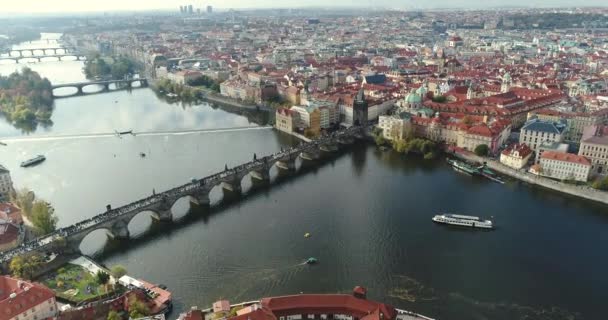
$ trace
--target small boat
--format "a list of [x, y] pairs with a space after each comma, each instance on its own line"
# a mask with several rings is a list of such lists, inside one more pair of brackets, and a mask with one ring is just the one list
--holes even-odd
[[145, 158], [146, 156], [146, 154], [142, 152], [140, 152], [140, 157]]
[[0, 145], [5, 146], [7, 146], [7, 144], [3, 142], [0, 141]]
[[432, 219], [434, 222], [439, 223], [460, 226], [477, 228], [488, 229], [494, 229], [493, 222], [490, 220], [483, 220], [477, 216], [473, 216], [450, 214], [438, 214], [440, 215], [435, 215]]
[[313, 265], [311, 264], [315, 264], [319, 261], [316, 258], [312, 257], [311, 257], [306, 260], [306, 264]]
[[133, 133], [132, 130], [126, 130], [128, 131], [124, 131], [118, 132], [118, 134], [123, 135], [127, 134], [131, 134]]
[[39, 155], [34, 158], [24, 161], [21, 163], [21, 167], [28, 167], [42, 162], [46, 160], [46, 157], [43, 155]]
[[178, 95], [174, 93], [167, 93], [166, 96], [170, 98], [174, 98], [178, 97]]
[[312, 235], [311, 234], [307, 232], [307, 233], [304, 234], [305, 239], [306, 238], [308, 238]]

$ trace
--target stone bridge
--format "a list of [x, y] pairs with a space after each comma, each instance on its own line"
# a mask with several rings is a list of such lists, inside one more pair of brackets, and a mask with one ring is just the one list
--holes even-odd
[[56, 55], [58, 55], [58, 50], [59, 50], [63, 51], [64, 55], [65, 54], [69, 52], [73, 53], [77, 50], [73, 47], [55, 47], [53, 48], [34, 48], [14, 49], [10, 49], [6, 52], [5, 52], [9, 57], [13, 57], [12, 53], [16, 52], [18, 53], [18, 57], [29, 57], [22, 54], [25, 52], [29, 52], [30, 56], [34, 56], [36, 51], [41, 51], [42, 53], [43, 54], [38, 56], [43, 56], [47, 55], [47, 52], [54, 52], [51, 54]]
[[352, 144], [355, 138], [362, 138], [364, 127], [352, 127], [312, 141], [265, 157], [256, 159], [241, 165], [185, 184], [114, 209], [108, 205], [105, 212], [99, 214], [94, 217], [60, 229], [50, 234], [38, 238], [10, 251], [6, 251], [0, 258], [0, 263], [7, 263], [13, 257], [34, 252], [49, 252], [53, 251], [78, 252], [81, 243], [88, 234], [96, 230], [105, 229], [110, 237], [126, 239], [130, 237], [128, 227], [131, 220], [140, 213], [146, 211], [152, 212], [154, 218], [160, 221], [172, 221], [171, 207], [181, 198], [188, 197], [191, 203], [202, 206], [208, 206], [210, 202], [209, 195], [213, 188], [220, 186], [224, 189], [237, 193], [241, 193], [241, 180], [249, 174], [251, 178], [270, 182], [270, 170], [274, 165], [281, 170], [296, 171], [296, 158], [311, 159], [319, 158], [321, 151], [333, 152], [338, 150], [337, 144]]
[[17, 63], [20, 63], [21, 60], [34, 59], [41, 63], [43, 58], [57, 58], [60, 62], [65, 57], [75, 57], [77, 61], [86, 60], [86, 56], [83, 55], [78, 53], [66, 53], [64, 54], [41, 55], [23, 56], [16, 57], [10, 56], [6, 56], [0, 57], [0, 61], [5, 60], [13, 60]]
[[[83, 95], [90, 94], [94, 93], [87, 93], [83, 91], [83, 88], [87, 86], [94, 85], [102, 86], [101, 92], [106, 92], [110, 91], [110, 85], [115, 84], [117, 88], [112, 90], [132, 89], [134, 83], [139, 83], [141, 87], [148, 87], [148, 80], [145, 78], [136, 78], [134, 79], [124, 79], [96, 81], [87, 82], [69, 83], [54, 85], [52, 87], [53, 91], [59, 88], [76, 88], [77, 92], [73, 94], [62, 96], [58, 96], [53, 93], [53, 98], [60, 98]], [[121, 84], [126, 84], [126, 86], [118, 86]]]

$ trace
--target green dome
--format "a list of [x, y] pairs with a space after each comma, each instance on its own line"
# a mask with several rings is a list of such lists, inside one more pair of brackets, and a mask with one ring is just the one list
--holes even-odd
[[421, 97], [419, 94], [415, 93], [409, 93], [405, 98], [405, 102], [412, 104], [413, 103], [421, 103], [422, 101]]

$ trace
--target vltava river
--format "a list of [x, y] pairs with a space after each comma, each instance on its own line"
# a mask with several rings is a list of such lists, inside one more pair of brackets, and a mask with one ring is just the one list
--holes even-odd
[[[504, 186], [456, 173], [441, 160], [427, 162], [415, 157], [408, 158], [365, 145], [356, 145], [319, 164], [299, 163], [300, 173], [290, 177], [272, 170], [273, 187], [255, 186], [248, 177], [243, 178], [244, 197], [212, 191], [212, 209], [190, 208], [187, 198], [181, 200], [174, 206], [175, 223], [151, 223], [150, 213], [139, 214], [129, 226], [133, 240], [115, 243], [107, 240], [103, 230], [92, 233], [81, 245], [82, 252], [96, 256], [105, 265], [124, 264], [131, 275], [168, 286], [174, 295], [175, 310], [171, 318], [192, 306], [207, 306], [220, 297], [240, 302], [264, 296], [305, 292], [348, 292], [356, 285], [367, 286], [373, 298], [440, 319], [605, 319], [604, 303], [608, 298], [608, 254], [608, 216], [606, 207], [511, 181]], [[269, 154], [294, 143], [292, 139], [262, 126], [265, 115], [241, 115], [205, 105], [185, 106], [163, 102], [149, 88], [56, 100], [52, 126], [25, 133], [0, 119], [0, 139], [9, 145], [0, 149], [0, 163], [10, 168], [16, 187], [28, 187], [55, 206], [62, 226], [99, 214], [108, 203], [117, 206], [157, 192], [251, 159], [253, 155]], [[440, 210], [493, 217], [499, 228], [491, 232], [476, 232], [435, 225], [429, 219]], [[82, 81], [82, 62], [41, 62], [29, 65], [55, 82]], [[21, 169], [18, 162], [37, 154], [46, 154], [47, 161], [36, 167]], [[107, 133], [127, 129], [150, 133], [120, 138]], [[198, 130], [219, 128], [238, 128], [213, 132], [162, 133], [173, 130]], [[301, 265], [305, 258], [318, 257], [320, 264], [313, 266]], [[16, 65], [2, 65], [0, 73], [12, 72]]]

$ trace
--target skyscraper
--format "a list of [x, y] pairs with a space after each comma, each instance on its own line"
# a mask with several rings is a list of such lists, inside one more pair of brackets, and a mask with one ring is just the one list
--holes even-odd
[[192, 5], [188, 5], [188, 12], [189, 14], [193, 14], [193, 6]]
[[213, 10], [212, 6], [210, 5], [209, 4], [206, 8], [206, 12], [209, 14], [212, 14]]

